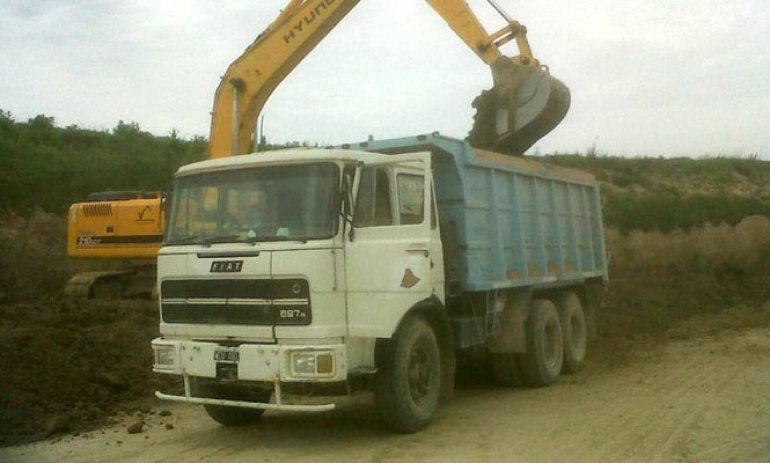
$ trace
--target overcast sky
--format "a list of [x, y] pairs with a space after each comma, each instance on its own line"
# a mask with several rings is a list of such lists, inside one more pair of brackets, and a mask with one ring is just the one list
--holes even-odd
[[[572, 90], [572, 108], [562, 125], [536, 145], [542, 153], [584, 151], [595, 142], [600, 153], [628, 155], [758, 155], [770, 160], [770, 2], [766, 0], [549, 0], [497, 0], [527, 27], [534, 52]], [[0, 107], [22, 121], [41, 113], [55, 117], [58, 124], [110, 130], [120, 120], [137, 122], [142, 129], [162, 135], [175, 128], [185, 136], [208, 135], [213, 94], [222, 72], [278, 13], [288, 0], [93, 1], [83, 0], [0, 0]], [[492, 83], [489, 69], [460, 41], [426, 3], [420, 0], [363, 0], [274, 93], [264, 110], [266, 135], [273, 143], [295, 140], [334, 144], [365, 139], [369, 134], [382, 138], [436, 131], [461, 138], [470, 130], [473, 97]], [[469, 1], [492, 30], [503, 25], [484, 0]], [[515, 46], [504, 50], [515, 55]]]

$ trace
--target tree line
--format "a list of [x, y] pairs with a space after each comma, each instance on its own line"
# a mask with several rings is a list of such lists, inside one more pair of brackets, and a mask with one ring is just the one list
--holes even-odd
[[165, 190], [169, 188], [173, 174], [178, 166], [204, 159], [207, 143], [204, 138], [182, 139], [175, 130], [165, 136], [155, 136], [141, 129], [137, 123], [120, 121], [112, 130], [91, 130], [72, 125], [65, 127], [56, 126], [54, 117], [39, 115], [24, 122], [15, 121], [10, 112], [0, 110], [0, 210], [23, 212], [37, 208], [56, 213], [65, 212], [71, 203], [84, 200], [90, 192], [114, 190]]
[[[85, 200], [92, 192], [132, 190], [169, 191], [175, 171], [182, 165], [206, 159], [207, 140], [203, 137], [182, 138], [175, 129], [165, 136], [156, 136], [141, 129], [137, 123], [120, 121], [112, 130], [91, 130], [74, 125], [58, 127], [53, 117], [39, 115], [24, 122], [16, 121], [10, 112], [0, 110], [0, 213], [7, 211], [24, 214], [36, 209], [54, 213], [64, 213], [72, 203]], [[737, 224], [744, 216], [756, 214], [770, 215], [770, 199], [764, 186], [770, 184], [770, 163], [752, 158], [680, 159], [602, 157], [573, 154], [538, 157], [544, 161], [593, 172], [603, 185], [605, 223], [626, 232], [634, 229], [668, 231], [676, 228], [687, 229], [709, 223]], [[693, 178], [717, 187], [708, 194], [671, 189], [662, 191], [654, 184], [661, 179]], [[763, 188], [762, 195], [737, 195], [729, 189], [737, 176]], [[270, 144], [262, 137], [259, 151], [309, 144], [296, 142], [280, 145]], [[626, 187], [639, 187], [643, 192], [629, 191]], [[610, 185], [627, 189], [605, 188]]]

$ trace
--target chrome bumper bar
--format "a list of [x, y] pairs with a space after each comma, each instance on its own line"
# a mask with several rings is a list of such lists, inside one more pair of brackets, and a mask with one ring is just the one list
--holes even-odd
[[165, 394], [156, 390], [155, 395], [158, 399], [201, 405], [213, 405], [234, 407], [255, 409], [272, 410], [303, 412], [318, 412], [332, 410], [335, 408], [335, 404], [307, 405], [298, 405], [271, 403], [265, 403], [217, 399], [189, 397]]
[[275, 403], [252, 402], [235, 400], [192, 397], [190, 376], [183, 374], [185, 395], [183, 396], [166, 394], [156, 390], [155, 395], [158, 399], [186, 403], [201, 405], [212, 405], [233, 407], [255, 409], [284, 411], [303, 412], [321, 412], [335, 409], [335, 404], [302, 405], [296, 404], [284, 404], [282, 394], [280, 382], [274, 382], [274, 391]]

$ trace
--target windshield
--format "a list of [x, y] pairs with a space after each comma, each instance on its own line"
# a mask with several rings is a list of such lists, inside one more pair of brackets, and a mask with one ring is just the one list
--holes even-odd
[[208, 244], [218, 242], [235, 242], [282, 241], [330, 238], [336, 233], [338, 212], [338, 167], [330, 162], [311, 164], [272, 166], [203, 174], [179, 178], [175, 184], [169, 225], [166, 236], [166, 244]]

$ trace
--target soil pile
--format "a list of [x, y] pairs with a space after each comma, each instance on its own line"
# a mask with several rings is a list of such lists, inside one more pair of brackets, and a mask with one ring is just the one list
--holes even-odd
[[38, 439], [56, 433], [91, 429], [105, 423], [110, 415], [118, 411], [131, 411], [142, 400], [147, 400], [155, 389], [168, 385], [169, 379], [151, 372], [152, 359], [151, 340], [158, 335], [158, 320], [157, 303], [148, 301], [108, 301], [66, 300], [0, 306], [0, 369], [2, 376], [0, 383], [0, 445], [11, 445]]

